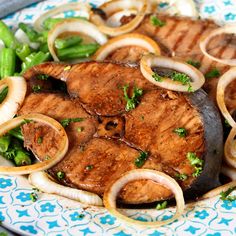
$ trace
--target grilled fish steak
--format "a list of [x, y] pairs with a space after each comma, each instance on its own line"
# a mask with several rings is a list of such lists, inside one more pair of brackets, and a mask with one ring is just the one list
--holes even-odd
[[[57, 63], [47, 63], [39, 65], [31, 69], [24, 75], [26, 79], [34, 78], [39, 74], [46, 74], [52, 77], [65, 81], [70, 98], [60, 94], [41, 93], [31, 94], [26, 98], [19, 114], [24, 114], [36, 112], [48, 115], [60, 121], [63, 119], [81, 117], [83, 121], [69, 124], [66, 129], [70, 142], [70, 148], [64, 159], [48, 171], [55, 178], [57, 171], [63, 171], [66, 178], [60, 181], [67, 185], [96, 193], [102, 196], [107, 185], [127, 171], [138, 168], [135, 163], [141, 152], [148, 152], [148, 157], [141, 168], [155, 169], [166, 173], [175, 178], [177, 174], [185, 173], [189, 177], [183, 181], [178, 180], [181, 186], [188, 196], [192, 198], [218, 185], [218, 175], [220, 170], [222, 151], [222, 128], [218, 112], [205, 93], [201, 90], [190, 95], [159, 89], [144, 79], [138, 67], [125, 64], [87, 62], [70, 66], [70, 70], [64, 70], [68, 65]], [[150, 180], [140, 180], [127, 184], [121, 191], [119, 197], [122, 202], [133, 204], [146, 203], [169, 198], [171, 197], [171, 191]], [[31, 149], [42, 160], [47, 156], [47, 151], [42, 151], [37, 143], [32, 131], [34, 124], [25, 124], [23, 130], [26, 147]], [[136, 108], [128, 112], [125, 109], [126, 103], [123, 90], [124, 85], [129, 85], [128, 94], [131, 96], [135, 86], [143, 90], [144, 94], [140, 97], [140, 101]], [[192, 176], [195, 170], [186, 157], [188, 152], [193, 152], [205, 161], [202, 174], [196, 178]], [[188, 132], [187, 138], [183, 138], [172, 131], [179, 127], [184, 127]], [[78, 133], [78, 127], [83, 127], [83, 131]], [[44, 136], [44, 129], [37, 135]]]

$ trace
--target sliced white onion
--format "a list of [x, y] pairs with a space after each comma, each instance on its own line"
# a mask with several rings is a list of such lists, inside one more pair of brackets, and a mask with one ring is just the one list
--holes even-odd
[[160, 56], [156, 56], [151, 54], [150, 55], [146, 55], [142, 57], [140, 64], [140, 68], [142, 73], [144, 77], [152, 83], [160, 87], [171, 90], [183, 92], [188, 92], [188, 85], [182, 85], [180, 82], [174, 81], [168, 78], [163, 78], [165, 79], [161, 82], [155, 81], [153, 77], [152, 77], [154, 73], [152, 69], [152, 67], [160, 67], [172, 69], [185, 74], [189, 76], [193, 81], [189, 83], [191, 86], [193, 91], [195, 91], [202, 87], [205, 82], [205, 79], [202, 73], [194, 67], [190, 65], [187, 63], [180, 61], [176, 59]]
[[59, 58], [58, 58], [54, 49], [54, 43], [57, 37], [63, 33], [66, 32], [76, 32], [81, 33], [90, 37], [94, 39], [98, 44], [102, 45], [107, 42], [107, 37], [102, 33], [101, 33], [95, 25], [87, 21], [79, 19], [69, 19], [71, 20], [66, 20], [57, 24], [49, 33], [48, 36], [48, 47], [51, 54], [54, 60], [55, 61], [59, 61]]
[[137, 13], [134, 19], [133, 19], [128, 23], [124, 25], [117, 27], [111, 27], [108, 25], [106, 23], [100, 16], [96, 14], [92, 14], [91, 17], [91, 21], [98, 26], [99, 30], [104, 33], [111, 36], [116, 36], [127, 33], [135, 29], [141, 22], [144, 18], [148, 10], [148, 5], [149, 7], [147, 0], [114, 0], [105, 3], [99, 8], [102, 10], [106, 13], [107, 18], [108, 18], [114, 14], [123, 10], [130, 10], [134, 9], [138, 12]]
[[211, 59], [212, 60], [217, 61], [217, 62], [231, 66], [236, 66], [236, 59], [224, 59], [218, 58], [214, 56], [209, 54], [207, 51], [207, 46], [212, 38], [218, 35], [220, 35], [224, 33], [227, 34], [236, 34], [236, 25], [230, 25], [220, 28], [218, 28], [212, 31], [211, 32], [207, 37], [203, 38], [200, 42], [200, 48], [204, 55]]
[[111, 27], [117, 27], [121, 25], [121, 22], [120, 21], [123, 16], [129, 16], [133, 14], [135, 15], [137, 14], [137, 10], [131, 10], [133, 9], [129, 10], [128, 9], [124, 10], [117, 12], [109, 17], [106, 21], [106, 24]]
[[78, 201], [85, 204], [101, 206], [103, 205], [102, 199], [96, 194], [82, 190], [80, 190], [64, 186], [57, 183], [51, 180], [45, 172], [34, 172], [29, 175], [29, 182], [37, 188], [43, 192], [51, 194], [55, 194], [61, 196], [74, 200]]
[[[117, 180], [112, 183], [105, 191], [103, 200], [104, 204], [108, 211], [120, 220], [128, 224], [141, 226], [148, 227], [158, 227], [173, 222], [176, 218], [180, 217], [183, 212], [184, 212], [185, 204], [182, 190], [178, 184], [174, 179], [167, 175], [161, 172], [153, 170], [147, 169], [138, 169], [127, 172], [123, 175]], [[172, 218], [165, 221], [159, 222], [143, 222], [136, 220], [130, 218], [121, 214], [121, 213], [117, 211], [116, 206], [116, 200], [117, 196], [122, 188], [129, 182], [137, 180], [141, 180], [142, 179], [147, 179], [152, 180], [164, 186], [172, 191], [175, 196], [176, 202], [176, 213]]]
[[229, 70], [221, 76], [218, 82], [217, 89], [217, 93], [216, 97], [218, 106], [221, 112], [224, 117], [233, 128], [236, 124], [236, 123], [230, 114], [226, 106], [225, 101], [225, 90], [228, 85], [235, 79], [236, 79], [236, 68], [232, 68]]
[[18, 29], [15, 33], [15, 37], [18, 41], [19, 42], [24, 44], [28, 44], [31, 48], [36, 49], [38, 49], [40, 45], [40, 44], [35, 42], [31, 42], [27, 35], [22, 29]]
[[201, 199], [203, 199], [212, 198], [216, 196], [220, 196], [220, 193], [224, 191], [227, 191], [229, 188], [234, 187], [236, 186], [236, 181], [233, 181], [231, 182], [216, 188], [208, 192], [201, 197]]
[[81, 11], [86, 13], [87, 14], [87, 18], [89, 19], [90, 13], [91, 8], [89, 4], [85, 3], [67, 3], [69, 4], [64, 4], [49, 11], [48, 11], [40, 16], [35, 22], [34, 24], [34, 28], [39, 32], [43, 30], [43, 23], [46, 19], [51, 18], [54, 16], [58, 15], [63, 12], [71, 10], [77, 11]]
[[233, 168], [227, 165], [223, 165], [221, 169], [221, 173], [228, 177], [232, 180], [234, 181], [235, 180], [236, 182], [236, 168]]
[[137, 46], [141, 47], [145, 49], [149, 52], [160, 56], [161, 52], [160, 48], [156, 42], [150, 38], [144, 35], [136, 33], [131, 33], [129, 34], [122, 35], [111, 39], [108, 42], [98, 49], [96, 53], [94, 54], [93, 59], [98, 61], [102, 61], [107, 58], [110, 54], [111, 53], [119, 48], [125, 47], [128, 46]]
[[25, 166], [15, 167], [4, 166], [0, 166], [0, 174], [15, 175], [21, 175], [33, 173], [33, 172], [45, 170], [50, 168], [59, 162], [64, 157], [67, 152], [68, 148], [68, 138], [66, 133], [64, 129], [59, 122], [47, 116], [40, 114], [26, 114], [28, 115], [23, 115], [15, 118], [4, 123], [0, 125], [0, 136], [4, 135], [5, 134], [9, 131], [21, 125], [26, 120], [31, 120], [35, 122], [41, 122], [55, 130], [60, 136], [62, 141], [60, 146], [57, 151], [57, 152], [54, 157], [52, 157], [49, 159], [42, 162], [38, 162], [35, 164]]
[[22, 77], [15, 76], [11, 77], [8, 77], [4, 79], [0, 80], [0, 91], [6, 87], [8, 87], [8, 92], [6, 97], [0, 105], [0, 124], [2, 124], [7, 121], [11, 119], [15, 116], [18, 109], [20, 107], [24, 100], [26, 94], [27, 86], [25, 79]]
[[234, 150], [235, 150], [235, 146], [236, 144], [234, 139], [236, 135], [236, 126], [234, 126], [231, 130], [229, 134], [225, 143], [224, 150], [224, 156], [226, 163], [235, 168], [236, 168], [236, 156]]

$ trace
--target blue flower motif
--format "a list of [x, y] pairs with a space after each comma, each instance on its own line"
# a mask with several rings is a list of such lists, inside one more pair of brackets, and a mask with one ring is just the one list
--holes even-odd
[[5, 220], [5, 218], [2, 213], [1, 211], [0, 214], [0, 220], [1, 222]]
[[27, 231], [32, 234], [36, 235], [38, 232], [34, 227], [30, 225], [28, 226], [24, 226], [23, 224], [20, 228], [21, 230], [26, 231]]
[[205, 235], [207, 236], [221, 236], [221, 233], [217, 232], [218, 233], [210, 234]]
[[102, 224], [106, 224], [113, 225], [115, 223], [116, 219], [116, 218], [110, 215], [106, 215], [106, 216], [100, 218], [100, 223]]
[[208, 214], [206, 210], [201, 210], [203, 211], [196, 211], [195, 213], [195, 217], [198, 218], [202, 219], [202, 220], [208, 217], [209, 216], [209, 212]]
[[230, 13], [229, 13], [224, 16], [226, 21], [227, 19], [228, 21], [231, 20], [235, 20], [236, 16], [236, 14]]
[[46, 203], [40, 206], [41, 210], [41, 212], [54, 212], [54, 210], [56, 206], [51, 204], [52, 203], [47, 202], [49, 203]]
[[192, 227], [194, 226], [189, 226], [188, 228], [183, 231], [187, 231], [190, 232], [192, 234], [196, 234], [196, 231], [200, 230], [200, 228]]
[[211, 14], [216, 11], [215, 8], [215, 6], [206, 6], [204, 10], [205, 12]]
[[20, 192], [18, 196], [15, 197], [20, 200], [22, 202], [31, 201], [30, 194], [31, 193], [28, 193]]
[[4, 189], [8, 187], [12, 186], [12, 180], [10, 179], [0, 178], [0, 188]]
[[31, 14], [29, 15], [25, 15], [24, 21], [25, 20], [32, 20], [34, 16], [35, 15]]
[[85, 215], [83, 214], [79, 214], [78, 212], [74, 212], [74, 213], [69, 215], [72, 221], [79, 221], [83, 220], [83, 219]]
[[231, 210], [232, 208], [236, 208], [236, 201], [228, 201], [226, 200], [222, 202], [224, 203], [220, 206], [226, 209], [227, 210]]
[[227, 0], [225, 1], [224, 2], [225, 7], [226, 6], [233, 5], [231, 1], [232, 0]]
[[174, 216], [172, 215], [168, 215], [170, 216], [166, 215], [165, 215], [162, 217], [162, 221], [168, 220], [172, 218]]
[[71, 10], [69, 11], [64, 12], [64, 14], [65, 18], [74, 17], [75, 15], [75, 11]]

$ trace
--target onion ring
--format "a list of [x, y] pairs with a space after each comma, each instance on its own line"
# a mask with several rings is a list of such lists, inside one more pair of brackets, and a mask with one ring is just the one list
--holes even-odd
[[66, 20], [57, 24], [56, 25], [49, 33], [48, 36], [48, 47], [51, 54], [54, 60], [55, 61], [59, 61], [59, 58], [58, 58], [54, 49], [54, 42], [58, 36], [65, 32], [79, 32], [89, 36], [90, 37], [94, 38], [100, 45], [102, 45], [107, 42], [107, 38], [104, 34], [99, 31], [97, 27], [93, 24], [84, 20], [78, 19], [69, 19], [71, 20]]
[[142, 73], [144, 77], [152, 83], [160, 87], [171, 90], [183, 92], [188, 92], [188, 86], [186, 85], [182, 85], [178, 82], [172, 80], [168, 78], [164, 78], [164, 81], [160, 82], [154, 80], [153, 76], [154, 72], [153, 73], [152, 67], [162, 67], [171, 69], [176, 70], [179, 72], [184, 73], [190, 77], [194, 81], [190, 83], [192, 87], [193, 91], [195, 91], [202, 87], [205, 82], [205, 79], [202, 73], [194, 67], [184, 62], [180, 61], [176, 59], [160, 56], [156, 56], [151, 54], [150, 55], [146, 55], [142, 57], [140, 64], [140, 68]]
[[[167, 175], [161, 172], [153, 170], [147, 169], [138, 169], [127, 172], [123, 175], [117, 180], [112, 183], [105, 191], [103, 201], [105, 206], [109, 212], [122, 221], [129, 224], [138, 226], [151, 227], [158, 227], [172, 222], [182, 214], [185, 206], [183, 194], [182, 190], [178, 184], [174, 179]], [[140, 179], [149, 179], [161, 184], [165, 186], [171, 190], [174, 194], [176, 199], [177, 209], [175, 214], [172, 218], [162, 222], [142, 222], [135, 220], [123, 215], [117, 211], [116, 206], [116, 198], [121, 189], [128, 183], [135, 180], [139, 180]]]
[[135, 33], [130, 33], [132, 34], [127, 34], [119, 36], [116, 37], [111, 39], [105, 44], [97, 50], [93, 57], [94, 60], [101, 61], [105, 60], [108, 55], [112, 52], [119, 48], [121, 48], [127, 46], [139, 46], [146, 49], [151, 53], [153, 53], [157, 55], [161, 55], [161, 50], [157, 43], [155, 41], [148, 37], [144, 35]]
[[236, 168], [236, 154], [233, 149], [233, 145], [236, 145], [235, 141], [234, 140], [234, 139], [236, 135], [236, 126], [234, 126], [231, 130], [229, 134], [225, 143], [224, 150], [224, 154], [225, 154], [224, 156], [226, 163], [234, 168]]
[[99, 30], [104, 33], [110, 36], [116, 36], [127, 33], [133, 30], [141, 23], [144, 18], [146, 13], [147, 13], [149, 4], [148, 4], [147, 0], [112, 0], [114, 1], [107, 2], [100, 6], [100, 9], [104, 11], [106, 14], [108, 18], [115, 13], [124, 10], [137, 9], [137, 13], [134, 19], [133, 19], [128, 23], [119, 27], [115, 27], [115, 28], [108, 26], [104, 20], [98, 15], [96, 14], [92, 14], [91, 17], [91, 21], [98, 26]]
[[230, 114], [226, 106], [225, 101], [225, 97], [224, 95], [226, 87], [236, 78], [236, 68], [232, 68], [229, 70], [221, 76], [218, 82], [217, 88], [217, 92], [216, 97], [217, 103], [220, 110], [225, 119], [227, 120], [230, 125], [230, 126], [234, 127], [236, 124], [236, 123]]
[[7, 121], [11, 119], [15, 116], [16, 112], [23, 102], [26, 94], [27, 86], [25, 79], [22, 77], [18, 77], [14, 76], [12, 77], [8, 77], [4, 79], [0, 80], [0, 91], [6, 87], [8, 87], [8, 92], [6, 97], [0, 105], [0, 115], [1, 113], [0, 120], [0, 124], [2, 124]]
[[230, 188], [233, 187], [235, 187], [236, 185], [236, 181], [232, 181], [232, 182], [226, 184], [218, 187], [208, 192], [202, 196], [200, 200], [211, 198], [215, 197], [216, 196], [220, 195], [221, 192], [226, 191]]
[[233, 181], [236, 180], [236, 169], [228, 166], [229, 165], [223, 165], [221, 169], [221, 173], [226, 176], [233, 180]]
[[90, 13], [91, 7], [90, 8], [89, 4], [81, 3], [67, 3], [69, 4], [64, 4], [49, 11], [48, 11], [40, 16], [35, 22], [34, 24], [34, 28], [38, 31], [43, 31], [43, 22], [48, 18], [50, 18], [61, 13], [65, 11], [74, 10], [81, 10], [87, 12], [90, 17]]
[[0, 125], [0, 136], [4, 135], [5, 134], [10, 130], [11, 130], [16, 127], [22, 125], [22, 123], [26, 120], [31, 120], [37, 122], [41, 122], [47, 125], [48, 125], [59, 133], [62, 139], [62, 144], [58, 151], [57, 151], [56, 155], [48, 160], [34, 164], [26, 166], [15, 167], [1, 166], [0, 167], [0, 174], [15, 175], [20, 175], [29, 174], [33, 172], [45, 170], [50, 168], [56, 164], [64, 157], [67, 152], [68, 148], [68, 138], [66, 133], [64, 129], [59, 122], [47, 116], [40, 114], [28, 114], [26, 115], [22, 115], [4, 123], [4, 124]]
[[200, 48], [203, 54], [209, 58], [214, 61], [216, 61], [223, 64], [231, 66], [236, 66], [236, 59], [223, 59], [217, 58], [213, 56], [208, 53], [206, 48], [208, 43], [209, 43], [212, 38], [223, 33], [227, 33], [236, 34], [236, 26], [234, 25], [231, 25], [227, 26], [213, 30], [207, 37], [202, 39], [200, 42]]
[[30, 183], [43, 192], [53, 194], [59, 195], [74, 200], [81, 202], [85, 204], [101, 206], [103, 205], [102, 200], [97, 194], [91, 193], [87, 191], [75, 189], [58, 184], [50, 179], [46, 173], [42, 171], [40, 172], [35, 172], [30, 174], [28, 178]]

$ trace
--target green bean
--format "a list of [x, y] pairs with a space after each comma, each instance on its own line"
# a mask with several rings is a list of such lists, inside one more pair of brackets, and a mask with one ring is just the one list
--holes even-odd
[[1, 104], [6, 97], [8, 92], [8, 87], [4, 87], [0, 93], [0, 102]]
[[14, 137], [22, 141], [24, 141], [24, 139], [23, 135], [21, 131], [21, 128], [19, 127], [17, 127], [13, 129], [9, 131], [8, 130], [8, 134], [9, 134]]
[[5, 135], [1, 137], [0, 138], [0, 152], [5, 152], [7, 151], [11, 141], [11, 139], [10, 135]]
[[15, 71], [16, 59], [15, 50], [14, 50], [10, 48], [3, 48], [1, 52], [1, 60], [0, 72], [1, 78], [8, 77], [6, 76], [11, 76], [13, 75]]
[[29, 46], [30, 45], [24, 44], [22, 45], [20, 46], [22, 47], [17, 48], [16, 51], [16, 55], [23, 61], [25, 61], [26, 57], [30, 55], [31, 54], [31, 50]]
[[83, 17], [76, 16], [78, 17], [63, 18], [47, 18], [43, 23], [43, 25], [44, 29], [49, 30], [50, 30], [58, 23], [68, 19], [80, 19], [87, 20], [87, 18]]
[[26, 56], [25, 62], [22, 63], [22, 69], [21, 74], [22, 74], [28, 69], [43, 62], [48, 61], [50, 58], [50, 53], [46, 53], [39, 51], [40, 52], [30, 54], [27, 58]]
[[55, 40], [55, 46], [57, 49], [61, 49], [68, 48], [68, 47], [76, 45], [81, 43], [82, 42], [82, 38], [78, 36], [69, 36], [71, 37], [67, 37], [62, 39], [59, 38]]
[[39, 48], [39, 50], [45, 53], [49, 52], [48, 44], [46, 43], [42, 43]]
[[90, 56], [95, 53], [99, 46], [98, 44], [83, 44], [85, 45], [80, 45], [68, 48], [62, 49], [57, 50], [57, 54], [60, 59], [64, 61], [65, 60], [71, 60], [79, 58], [86, 58]]
[[19, 23], [18, 27], [23, 31], [25, 32], [25, 33], [28, 37], [31, 42], [37, 42], [38, 38], [39, 38], [40, 34], [33, 29], [33, 27], [28, 25], [24, 23]]
[[0, 39], [4, 42], [5, 46], [9, 48], [13, 48], [13, 49], [19, 46], [19, 44], [14, 36], [13, 32], [12, 32], [4, 22], [0, 20]]
[[23, 150], [17, 150], [16, 152], [16, 156], [14, 157], [14, 161], [17, 167], [18, 166], [22, 166], [29, 165], [33, 162], [31, 162], [30, 155], [27, 151]]

